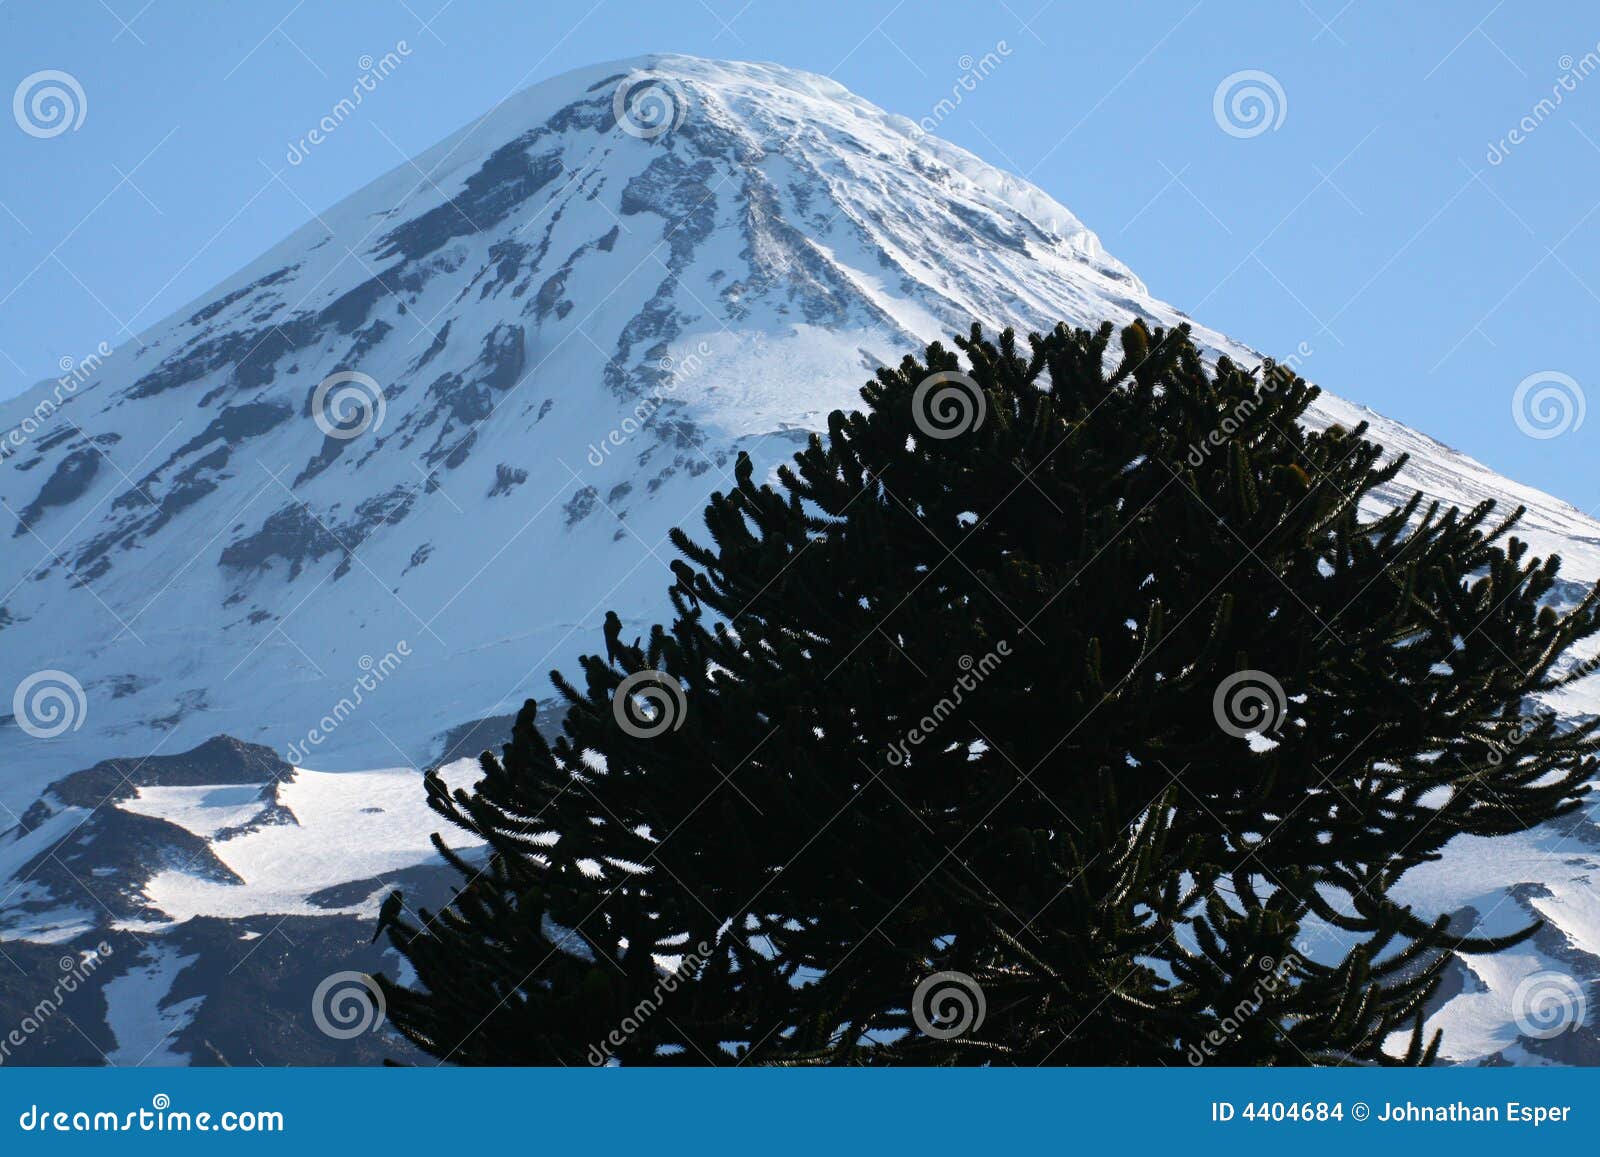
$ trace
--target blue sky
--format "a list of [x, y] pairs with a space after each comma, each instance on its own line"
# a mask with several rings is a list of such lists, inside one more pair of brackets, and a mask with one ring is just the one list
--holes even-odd
[[[1576, 0], [1517, 7], [1489, 0], [1380, 4], [1370, 0], [959, 3], [576, 0], [558, 5], [471, 0], [366, 0], [324, 5], [273, 0], [227, 5], [164, 0], [13, 0], [0, 6], [0, 97], [43, 69], [69, 73], [84, 94], [81, 125], [41, 137], [0, 116], [0, 398], [57, 372], [57, 364], [155, 324], [328, 206], [523, 87], [581, 64], [654, 51], [771, 60], [827, 74], [883, 107], [921, 120], [950, 92], [968, 63], [1006, 43], [1003, 61], [939, 123], [938, 133], [1031, 180], [1071, 208], [1162, 297], [1224, 332], [1280, 357], [1306, 345], [1305, 375], [1590, 511], [1600, 509], [1600, 414], [1555, 413], [1556, 436], [1512, 412], [1520, 383], [1525, 403], [1546, 385], [1583, 400], [1600, 386], [1600, 10]], [[405, 41], [409, 54], [340, 131], [294, 167], [285, 154], [361, 76], [364, 63]], [[1249, 70], [1273, 107], [1269, 124], [1230, 113], [1224, 79]]]

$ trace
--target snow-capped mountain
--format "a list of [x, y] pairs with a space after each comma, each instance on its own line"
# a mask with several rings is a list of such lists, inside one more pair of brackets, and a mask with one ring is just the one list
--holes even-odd
[[[378, 949], [359, 949], [386, 886], [443, 887], [425, 837], [436, 828], [410, 768], [477, 752], [526, 698], [548, 695], [547, 672], [594, 648], [608, 608], [641, 631], [665, 612], [669, 527], [691, 527], [741, 449], [771, 469], [883, 364], [978, 321], [997, 328], [1144, 318], [1168, 327], [1189, 319], [1151, 295], [1072, 213], [1043, 192], [819, 77], [774, 66], [655, 56], [579, 70], [532, 88], [333, 207], [206, 296], [119, 349], [1, 406], [0, 690], [17, 693], [0, 729], [0, 939], [0, 1010], [90, 959], [112, 977], [78, 1032], [39, 1033], [46, 1059], [195, 1062], [367, 1060], [399, 1044], [319, 1033], [307, 1008], [318, 981], [335, 970], [377, 968]], [[1428, 903], [1507, 919], [1537, 912], [1553, 922], [1538, 947], [1463, 971], [1447, 1055], [1524, 1055], [1507, 1003], [1524, 975], [1550, 967], [1600, 974], [1594, 821], [1496, 846], [1415, 886]], [[1600, 524], [1382, 416], [1325, 395], [1317, 421], [1371, 421], [1375, 439], [1414, 458], [1400, 484], [1464, 505], [1489, 497], [1529, 506], [1524, 538], [1563, 555], [1573, 588], [1600, 578]], [[1260, 355], [1196, 323], [1200, 343], [1251, 365]], [[245, 1028], [227, 1018], [241, 1003], [253, 1008]], [[1574, 693], [1564, 710], [1593, 710]]]

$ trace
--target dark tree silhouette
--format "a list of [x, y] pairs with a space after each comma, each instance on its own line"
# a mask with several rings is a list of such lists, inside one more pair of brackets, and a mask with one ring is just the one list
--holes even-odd
[[[1596, 727], [1526, 715], [1532, 697], [1576, 677], [1562, 656], [1600, 628], [1595, 594], [1563, 615], [1547, 606], [1560, 563], [1533, 559], [1488, 502], [1467, 512], [1412, 497], [1364, 514], [1402, 469], [1357, 429], [1310, 429], [1302, 419], [1318, 392], [1283, 366], [1206, 365], [1185, 328], [1168, 332], [1133, 323], [1112, 355], [1113, 328], [955, 339], [966, 360], [937, 344], [866, 385], [861, 413], [836, 413], [774, 486], [757, 483], [748, 457], [704, 512], [709, 545], [675, 531], [674, 623], [630, 644], [608, 615], [604, 655], [584, 658], [580, 685], [553, 676], [570, 709], [553, 744], [536, 731], [531, 700], [475, 789], [452, 794], [430, 776], [434, 808], [491, 846], [486, 868], [450, 857], [468, 881], [448, 909], [413, 922], [391, 905], [384, 926], [417, 975], [411, 987], [385, 982], [391, 1018], [424, 1050], [464, 1063], [853, 1063], [1290, 1064], [1432, 1060], [1421, 1018], [1450, 949], [1497, 950], [1531, 933], [1487, 941], [1395, 902], [1392, 886], [1457, 835], [1515, 833], [1573, 810], [1595, 770]], [[1393, 1033], [1411, 1034], [1397, 1057], [1382, 1050]]]

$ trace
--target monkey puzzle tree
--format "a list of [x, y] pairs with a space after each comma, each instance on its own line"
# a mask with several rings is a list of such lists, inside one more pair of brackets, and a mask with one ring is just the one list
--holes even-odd
[[583, 658], [581, 686], [553, 676], [570, 709], [553, 744], [536, 731], [531, 701], [471, 792], [427, 780], [433, 807], [490, 847], [482, 870], [445, 851], [467, 880], [448, 909], [413, 921], [391, 902], [382, 923], [417, 975], [411, 987], [384, 981], [392, 1020], [426, 1051], [466, 1063], [1183, 1063], [1320, 1063], [1432, 1059], [1421, 1017], [1449, 949], [1494, 951], [1526, 936], [1481, 939], [1392, 899], [1395, 882], [1458, 835], [1518, 832], [1579, 807], [1600, 725], [1524, 720], [1529, 699], [1576, 678], [1562, 657], [1600, 627], [1595, 595], [1563, 615], [1547, 607], [1559, 560], [1534, 560], [1487, 503], [1465, 512], [1415, 497], [1362, 513], [1403, 467], [1357, 429], [1311, 429], [1303, 420], [1318, 391], [1273, 362], [1248, 372], [1224, 357], [1209, 369], [1188, 334], [1133, 323], [1111, 354], [1112, 326], [987, 341], [976, 326], [955, 353], [937, 344], [866, 385], [860, 413], [836, 413], [772, 486], [756, 482], [748, 457], [704, 512], [709, 545], [674, 532], [673, 623], [629, 644], [608, 616], [605, 655]]

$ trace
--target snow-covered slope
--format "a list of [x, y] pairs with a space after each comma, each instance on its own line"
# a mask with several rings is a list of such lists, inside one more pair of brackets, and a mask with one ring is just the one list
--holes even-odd
[[[0, 691], [27, 686], [0, 727], [0, 805], [21, 822], [0, 844], [0, 941], [67, 942], [114, 924], [164, 945], [174, 931], [257, 917], [352, 921], [373, 899], [357, 885], [428, 858], [402, 773], [360, 771], [435, 760], [460, 728], [549, 693], [545, 673], [593, 647], [607, 608], [639, 628], [663, 614], [669, 527], [691, 526], [741, 449], [768, 468], [783, 460], [882, 363], [977, 321], [1023, 328], [1143, 317], [1167, 326], [1188, 319], [1150, 294], [1070, 211], [1036, 188], [815, 76], [772, 66], [656, 56], [579, 70], [532, 88], [322, 214], [213, 292], [101, 361], [1, 406]], [[1415, 456], [1403, 484], [1465, 505], [1489, 496], [1529, 505], [1526, 535], [1540, 551], [1560, 550], [1575, 583], [1600, 578], [1600, 525], [1404, 427], [1327, 396], [1318, 421], [1371, 420], [1377, 440]], [[183, 753], [222, 733], [284, 753], [302, 770], [260, 799], [266, 779], [195, 778], [144, 785], [107, 803], [68, 804], [52, 785], [102, 759]], [[1590, 886], [1593, 823], [1561, 845], [1551, 838], [1468, 889], [1466, 873], [1443, 878], [1429, 896], [1457, 908], [1522, 879], [1549, 892], [1532, 899], [1590, 962], [1600, 963]], [[163, 826], [133, 867], [105, 851], [107, 875], [40, 883], [57, 841], [96, 813]], [[204, 970], [170, 944], [138, 965], [144, 988]], [[137, 874], [128, 912], [97, 913], [96, 888], [117, 869]], [[1251, 364], [1257, 354], [1196, 324], [1201, 343]]]

